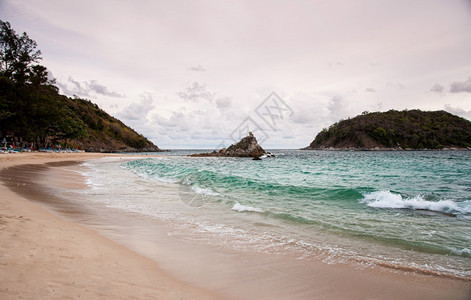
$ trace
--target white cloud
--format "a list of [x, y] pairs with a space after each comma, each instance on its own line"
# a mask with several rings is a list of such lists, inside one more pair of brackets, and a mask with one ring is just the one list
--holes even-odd
[[403, 83], [393, 82], [395, 83], [391, 82], [388, 82], [386, 85], [387, 87], [399, 90], [402, 90], [406, 88], [406, 87]]
[[430, 92], [439, 93], [443, 93], [445, 88], [443, 88], [445, 87], [439, 84], [434, 84], [430, 90]]
[[336, 120], [337, 121], [346, 117], [350, 116], [350, 113], [345, 102], [341, 96], [334, 96], [329, 102], [327, 107], [332, 117], [332, 120]]
[[88, 90], [80, 84], [80, 82], [74, 80], [70, 77], [69, 77], [67, 82], [65, 82], [57, 81], [56, 83], [59, 88], [61, 92], [69, 96], [76, 95], [82, 97], [88, 97], [90, 96]]
[[111, 97], [116, 97], [121, 98], [124, 96], [114, 91], [110, 91], [107, 87], [101, 84], [100, 84], [95, 80], [90, 80], [89, 82], [85, 82], [86, 87], [90, 90], [98, 94]]
[[471, 110], [469, 110], [467, 111], [459, 107], [452, 107], [451, 105], [447, 104], [444, 107], [445, 111], [447, 111], [453, 114], [457, 115], [466, 119], [471, 120]]
[[157, 115], [153, 116], [153, 121], [159, 125], [166, 128], [172, 128], [176, 129], [181, 132], [187, 132], [191, 127], [190, 128], [190, 123], [193, 117], [191, 114], [186, 114], [182, 112], [172, 112], [171, 117], [167, 118]]
[[345, 65], [341, 62], [337, 62], [339, 61], [335, 62], [329, 61], [329, 67], [342, 67]]
[[[9, 21], [18, 33], [26, 31], [42, 51], [44, 65], [60, 79], [57, 84], [63, 93], [89, 98], [156, 142], [161, 148], [215, 146], [215, 140], [228, 135], [248, 116], [257, 117], [253, 110], [273, 91], [278, 92], [293, 110], [293, 115], [279, 124], [279, 132], [271, 132], [267, 144], [286, 148], [306, 146], [320, 129], [342, 118], [352, 117], [365, 110], [411, 109], [436, 110], [450, 103], [466, 112], [471, 111], [470, 88], [471, 19], [466, 1], [416, 0], [412, 7], [409, 0], [377, 0], [373, 6], [370, 0], [346, 1], [321, 1], [273, 2], [268, 0], [212, 1], [130, 1], [94, 0], [71, 1], [1, 0], [0, 19]], [[423, 91], [430, 91], [444, 96], [430, 98], [432, 94]], [[150, 93], [143, 97], [143, 91]]]
[[135, 120], [146, 122], [146, 118], [150, 111], [154, 108], [152, 96], [148, 94], [143, 94], [140, 102], [136, 103], [132, 103], [125, 107], [124, 107], [122, 111], [118, 113], [118, 116], [126, 120], [130, 120], [137, 121]]
[[304, 110], [299, 112], [293, 114], [293, 115], [291, 118], [293, 122], [299, 124], [303, 124], [307, 125], [313, 122], [313, 116], [312, 112], [306, 111], [308, 110]]
[[222, 112], [228, 111], [227, 110], [232, 108], [232, 102], [230, 98], [229, 97], [225, 97], [223, 98], [218, 98], [216, 101], [216, 105], [218, 109]]
[[189, 70], [197, 72], [205, 72], [206, 70], [203, 66], [199, 65], [195, 65], [197, 66], [193, 66], [189, 68]]
[[186, 101], [198, 102], [202, 100], [211, 102], [213, 99], [215, 95], [215, 93], [209, 92], [206, 87], [206, 84], [199, 83], [195, 81], [186, 86], [183, 91], [178, 92], [177, 95], [182, 99]]
[[69, 96], [76, 95], [80, 97], [91, 97], [92, 95], [96, 98], [98, 96], [106, 96], [110, 97], [121, 98], [125, 96], [114, 91], [110, 91], [107, 87], [95, 80], [84, 81], [80, 82], [76, 80], [69, 76], [67, 82], [58, 81], [56, 83], [59, 88], [61, 92]]

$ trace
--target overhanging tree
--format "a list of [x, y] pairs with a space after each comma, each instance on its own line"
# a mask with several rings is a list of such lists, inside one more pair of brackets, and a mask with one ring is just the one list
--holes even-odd
[[12, 29], [9, 22], [0, 21], [0, 75], [1, 75], [14, 80], [20, 84], [25, 82], [29, 77], [32, 65], [42, 59], [41, 56], [41, 51], [36, 49], [37, 43], [28, 36], [25, 32], [20, 36]]

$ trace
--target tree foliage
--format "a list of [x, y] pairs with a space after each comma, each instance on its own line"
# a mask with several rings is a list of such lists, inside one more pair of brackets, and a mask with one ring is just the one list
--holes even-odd
[[19, 35], [12, 29], [9, 23], [0, 20], [0, 137], [4, 136], [9, 132], [13, 132], [15, 136], [21, 140], [43, 144], [48, 141], [55, 143], [72, 143], [93, 151], [116, 151], [132, 147], [136, 150], [146, 148], [147, 152], [160, 150], [144, 137], [128, 127], [118, 120], [113, 118], [89, 101], [76, 98], [70, 98], [59, 94], [58, 88], [54, 86], [54, 80], [49, 80], [47, 67], [37, 64], [41, 57], [41, 52], [36, 49], [37, 45], [26, 33]]
[[417, 149], [469, 148], [471, 147], [471, 122], [467, 120], [443, 111], [426, 112], [418, 110], [407, 110], [401, 111], [391, 110], [387, 112], [364, 113], [352, 119], [340, 121], [321, 131], [308, 148], [314, 149], [329, 148], [354, 148], [359, 149], [386, 148]]
[[36, 49], [37, 43], [31, 39], [29, 37], [26, 33], [19, 35], [12, 29], [9, 23], [0, 20], [0, 75], [13, 79], [19, 83], [24, 83], [28, 78], [32, 68], [32, 64], [37, 62], [41, 59], [41, 51]]

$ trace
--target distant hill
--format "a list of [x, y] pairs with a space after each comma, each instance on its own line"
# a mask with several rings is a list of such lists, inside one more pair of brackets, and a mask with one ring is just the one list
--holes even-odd
[[444, 111], [435, 111], [407, 110], [403, 111], [392, 110], [385, 112], [364, 113], [351, 119], [340, 121], [321, 131], [310, 145], [303, 150], [328, 149], [379, 150], [412, 150], [435, 149], [471, 149], [471, 122], [467, 120]]
[[9, 144], [15, 143], [18, 147], [31, 147], [32, 143], [36, 148], [41, 147], [60, 146], [64, 148], [69, 147], [73, 148], [78, 147], [87, 151], [100, 152], [126, 152], [161, 151], [158, 147], [141, 135], [104, 111], [88, 100], [67, 97], [59, 94], [58, 88], [54, 86], [54, 80], [49, 80], [47, 68], [36, 63], [41, 59], [41, 52], [36, 49], [36, 42], [30, 39], [26, 33], [19, 35], [11, 28], [9, 23], [0, 20], [0, 140], [6, 139]]

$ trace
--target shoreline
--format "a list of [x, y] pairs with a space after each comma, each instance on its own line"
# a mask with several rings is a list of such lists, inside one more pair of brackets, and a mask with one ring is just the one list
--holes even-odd
[[[104, 237], [94, 230], [60, 217], [40, 205], [11, 190], [1, 181], [0, 188], [0, 238], [2, 242], [0, 248], [0, 263], [2, 270], [0, 274], [0, 298], [6, 299], [29, 298], [55, 299], [74, 298], [137, 299], [150, 298], [173, 299], [220, 299], [219, 295], [186, 284], [161, 270], [158, 263]], [[49, 162], [79, 161], [110, 156], [101, 154], [35, 154], [19, 154], [0, 156], [0, 171], [6, 171], [9, 167], [31, 164], [39, 166]], [[23, 187], [22, 183], [17, 187]]]
[[379, 147], [371, 148], [344, 147], [336, 148], [337, 147], [314, 148], [305, 147], [297, 150], [308, 151], [344, 151], [367, 152], [433, 152], [464, 151], [471, 151], [471, 148], [454, 148], [454, 147], [438, 149], [430, 149], [426, 148], [422, 149], [413, 149], [405, 148], [407, 149], [399, 148], [383, 148]]
[[[293, 261], [284, 257], [256, 254], [233, 253], [220, 255], [219, 259], [229, 267], [241, 267], [239, 278], [242, 287], [228, 288], [221, 293], [226, 296], [237, 298], [261, 298], [256, 293], [257, 288], [267, 289], [261, 295], [268, 299], [270, 295], [277, 295], [268, 289], [269, 285], [265, 286], [260, 277], [269, 272], [280, 273], [278, 277], [269, 277], [275, 280], [284, 277], [284, 280], [293, 281], [292, 276], [307, 277], [301, 282], [294, 282], [293, 291], [306, 298], [314, 296], [318, 298], [333, 298], [337, 299], [375, 297], [391, 299], [407, 296], [423, 299], [427, 298], [444, 299], [450, 297], [460, 299], [466, 299], [469, 291], [469, 283], [454, 279], [436, 277], [406, 272], [386, 270], [361, 270], [341, 265], [329, 265], [322, 263], [308, 263], [300, 261]], [[103, 244], [114, 244], [112, 248], [125, 248], [127, 261], [129, 256], [152, 261], [152, 271], [156, 271], [167, 280], [175, 280], [179, 291], [182, 290], [184, 295], [189, 290], [189, 298], [222, 298], [206, 291], [221, 291], [215, 286], [200, 284], [184, 274], [173, 273], [168, 271], [169, 262], [161, 261], [163, 257], [149, 258], [142, 254], [136, 254], [136, 250], [113, 242], [97, 233], [95, 229], [90, 229], [80, 223], [70, 222], [54, 215], [55, 223], [49, 230], [60, 230], [64, 222], [73, 227], [91, 233], [86, 235], [79, 234], [80, 238], [89, 238], [90, 234], [98, 236], [103, 240], [96, 243]], [[83, 161], [89, 159], [105, 157], [119, 157], [119, 155], [99, 154], [75, 154], [67, 155], [59, 154], [54, 157], [45, 158], [43, 154], [36, 158], [27, 156], [37, 156], [33, 154], [12, 159], [16, 161], [9, 163], [9, 167], [30, 164], [44, 165], [49, 162]], [[0, 233], [4, 233], [4, 226], [8, 225], [10, 219], [3, 216], [5, 212], [12, 208], [12, 201], [6, 201], [2, 200], [0, 214]], [[36, 203], [23, 199], [22, 205], [31, 210], [38, 211], [42, 210], [50, 214]], [[23, 218], [16, 217], [17, 225], [23, 224], [20, 219], [27, 218], [34, 221], [37, 216], [22, 214]], [[176, 298], [173, 292], [167, 290], [160, 298]], [[236, 293], [245, 286], [250, 287], [243, 297]], [[4, 294], [6, 281], [2, 279], [0, 286], [0, 295]], [[52, 255], [46, 251], [38, 259], [44, 264], [45, 256]], [[198, 248], [205, 255], [215, 249]], [[181, 259], [185, 253], [176, 251], [176, 260]], [[5, 165], [3, 160], [4, 156], [0, 156], [0, 172]], [[247, 266], [255, 263], [264, 270], [259, 270], [255, 267], [248, 268]], [[54, 172], [58, 172], [60, 168], [44, 166]], [[28, 251], [28, 244], [24, 244], [26, 249], [16, 249], [16, 251]], [[8, 189], [10, 193], [6, 193], [9, 199], [15, 195]], [[4, 264], [4, 255], [0, 255], [0, 264]], [[231, 285], [238, 282], [222, 282], [221, 284]], [[125, 266], [119, 266], [117, 272], [121, 272]], [[179, 282], [182, 278], [191, 284]], [[239, 264], [236, 259], [242, 259], [243, 263]], [[25, 288], [29, 288], [28, 283], [23, 283]], [[214, 262], [205, 258], [203, 262]], [[208, 274], [206, 281], [212, 280]], [[2, 193], [6, 187], [1, 185]], [[72, 287], [62, 286], [65, 290]], [[2, 249], [1, 253], [10, 253]], [[195, 290], [190, 286], [199, 286]], [[101, 264], [100, 259], [94, 263]], [[82, 274], [87, 276], [85, 269]], [[247, 278], [253, 281], [247, 283]], [[37, 227], [29, 228], [34, 231]], [[193, 264], [199, 263], [194, 259]], [[92, 298], [93, 294], [86, 294]], [[164, 266], [163, 271], [159, 266]], [[23, 155], [17, 154], [11, 157]]]

